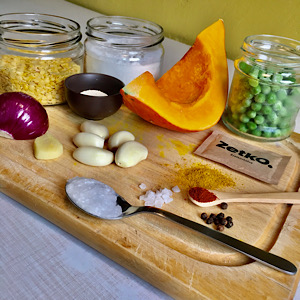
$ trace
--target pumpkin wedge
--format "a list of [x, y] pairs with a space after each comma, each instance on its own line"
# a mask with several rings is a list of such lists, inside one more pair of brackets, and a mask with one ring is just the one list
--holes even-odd
[[199, 34], [192, 46], [180, 61], [179, 61], [156, 82], [150, 72], [145, 72], [125, 86], [121, 91], [124, 103], [130, 110], [138, 115], [145, 120], [162, 127], [172, 130], [184, 132], [189, 132], [205, 130], [216, 124], [220, 119], [226, 105], [228, 86], [228, 74], [227, 61], [225, 47], [225, 32], [224, 25], [222, 20], [218, 20]]

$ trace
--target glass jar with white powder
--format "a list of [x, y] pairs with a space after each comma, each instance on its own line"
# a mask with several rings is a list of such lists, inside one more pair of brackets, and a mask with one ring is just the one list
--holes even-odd
[[118, 16], [102, 16], [90, 19], [87, 23], [87, 38], [85, 41], [85, 72], [93, 72], [106, 74], [117, 78], [127, 84], [144, 72], [148, 71], [153, 74], [154, 78], [158, 79], [161, 75], [162, 62], [164, 54], [164, 50], [162, 44], [164, 38], [163, 33], [163, 28], [155, 23], [144, 20], [134, 18]]

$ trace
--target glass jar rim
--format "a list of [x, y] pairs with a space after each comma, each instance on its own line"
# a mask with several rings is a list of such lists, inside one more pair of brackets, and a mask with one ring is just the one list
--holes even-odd
[[99, 16], [88, 20], [86, 36], [94, 38], [107, 46], [116, 47], [139, 47], [144, 48], [153, 46], [159, 44], [163, 41], [164, 37], [163, 32], [164, 34], [163, 28], [159, 25], [153, 22], [137, 18], [118, 16]]
[[82, 37], [80, 30], [80, 25], [76, 21], [63, 17], [49, 14], [33, 13], [9, 13], [0, 15], [0, 43], [3, 43], [15, 46], [21, 48], [27, 47], [36, 49], [48, 47], [52, 48], [59, 47], [57, 48], [63, 47], [66, 45], [73, 45], [79, 43]]
[[251, 35], [246, 37], [243, 44], [241, 48], [246, 55], [259, 60], [264, 61], [278, 65], [283, 67], [300, 68], [300, 41], [289, 38], [279, 36], [262, 34], [263, 35]]

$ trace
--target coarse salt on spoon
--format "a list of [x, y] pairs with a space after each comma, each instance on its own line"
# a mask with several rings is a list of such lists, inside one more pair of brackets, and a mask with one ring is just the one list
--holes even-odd
[[224, 202], [228, 203], [235, 202], [239, 203], [248, 202], [255, 203], [253, 202], [259, 203], [282, 204], [282, 203], [291, 204], [300, 204], [300, 192], [284, 192], [276, 193], [278, 192], [249, 194], [243, 193], [220, 192], [218, 191], [205, 189], [200, 187], [194, 187], [189, 190], [188, 195], [190, 200], [195, 204], [201, 207], [206, 207], [218, 205]]

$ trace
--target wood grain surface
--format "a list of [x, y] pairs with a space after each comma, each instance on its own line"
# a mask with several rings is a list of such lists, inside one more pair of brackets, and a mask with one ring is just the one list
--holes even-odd
[[[65, 192], [66, 181], [75, 176], [93, 177], [109, 185], [131, 203], [135, 205], [144, 205], [138, 198], [144, 192], [139, 189], [139, 183], [146, 183], [147, 189], [170, 188], [178, 184], [178, 166], [190, 166], [196, 163], [203, 163], [222, 171], [235, 181], [236, 186], [226, 190], [251, 193], [256, 192], [297, 191], [300, 184], [299, 165], [300, 149], [299, 145], [300, 139], [298, 133], [283, 142], [267, 143], [246, 142], [292, 157], [278, 185], [270, 185], [234, 171], [221, 165], [194, 155], [193, 152], [214, 129], [223, 130], [230, 134], [221, 124], [203, 132], [193, 133], [179, 133], [160, 128], [144, 121], [123, 106], [116, 114], [98, 122], [107, 126], [111, 134], [119, 130], [129, 130], [136, 136], [136, 140], [144, 144], [149, 150], [149, 157], [135, 167], [123, 169], [114, 164], [104, 167], [92, 167], [81, 164], [71, 157], [75, 147], [71, 139], [79, 130], [79, 125], [85, 120], [71, 112], [67, 105], [47, 107], [50, 124], [49, 131], [64, 144], [64, 154], [60, 158], [49, 161], [36, 160], [33, 155], [33, 141], [18, 141], [1, 138], [0, 149], [0, 190], [123, 266], [176, 299], [292, 299], [299, 281], [299, 272], [294, 276], [287, 275], [256, 262], [251, 262], [248, 258], [193, 231], [154, 215], [142, 214], [116, 221], [105, 221], [86, 215], [68, 202]], [[235, 226], [223, 232], [289, 260], [300, 268], [300, 251], [299, 242], [300, 232], [299, 205], [232, 203], [224, 213], [233, 217]], [[199, 215], [205, 210], [187, 200], [187, 188], [179, 185], [181, 192], [172, 196], [174, 200], [162, 208], [184, 217], [204, 224]], [[217, 213], [221, 211], [219, 207], [204, 208], [207, 213]]]

